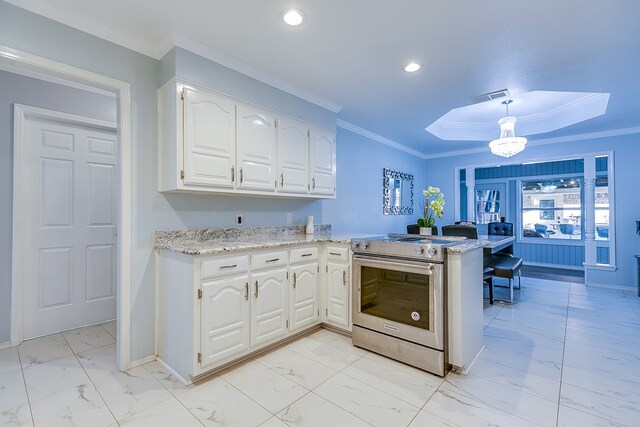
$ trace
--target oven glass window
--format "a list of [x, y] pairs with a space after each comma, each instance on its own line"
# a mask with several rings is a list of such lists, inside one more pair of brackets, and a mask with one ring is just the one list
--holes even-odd
[[361, 299], [360, 304], [362, 313], [424, 329], [431, 330], [431, 323], [432, 313], [430, 309], [430, 294], [429, 289], [430, 281], [433, 276], [365, 266], [361, 266]]

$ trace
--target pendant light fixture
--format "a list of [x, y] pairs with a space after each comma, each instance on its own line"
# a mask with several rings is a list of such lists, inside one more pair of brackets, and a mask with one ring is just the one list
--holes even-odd
[[516, 117], [509, 116], [509, 105], [513, 100], [506, 100], [502, 102], [506, 107], [506, 116], [497, 121], [500, 127], [500, 138], [494, 140], [490, 142], [489, 146], [493, 154], [507, 158], [523, 151], [527, 143], [527, 139], [523, 137], [515, 137], [515, 124], [517, 120]]

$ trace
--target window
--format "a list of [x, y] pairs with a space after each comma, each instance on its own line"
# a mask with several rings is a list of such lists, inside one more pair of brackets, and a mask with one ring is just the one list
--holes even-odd
[[610, 223], [609, 212], [609, 196], [608, 177], [605, 175], [596, 177], [595, 192], [595, 214], [596, 240], [609, 240], [609, 227]]
[[580, 177], [558, 179], [522, 181], [522, 215], [523, 237], [554, 239], [581, 239], [582, 229], [582, 204], [581, 189], [582, 181]]

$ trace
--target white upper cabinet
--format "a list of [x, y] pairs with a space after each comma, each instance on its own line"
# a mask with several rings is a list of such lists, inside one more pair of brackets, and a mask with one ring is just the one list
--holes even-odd
[[315, 128], [311, 128], [310, 132], [311, 142], [311, 153], [310, 160], [311, 164], [310, 185], [310, 193], [314, 194], [335, 196], [336, 164], [336, 151], [335, 134]]
[[232, 188], [235, 163], [235, 101], [209, 92], [184, 88], [183, 92], [184, 112], [184, 185], [205, 185]]
[[238, 179], [237, 188], [244, 189], [270, 191], [275, 192], [276, 186], [277, 151], [276, 126], [276, 116], [271, 112], [246, 105], [238, 104], [237, 109], [237, 138], [238, 160]]
[[335, 198], [335, 135], [273, 111], [246, 103], [230, 96], [184, 83], [174, 78], [158, 89], [158, 190], [162, 192], [192, 192], [298, 198]]
[[281, 192], [291, 193], [308, 194], [309, 188], [309, 127], [305, 123], [287, 118], [279, 118], [278, 123], [278, 158], [279, 162], [278, 191]]

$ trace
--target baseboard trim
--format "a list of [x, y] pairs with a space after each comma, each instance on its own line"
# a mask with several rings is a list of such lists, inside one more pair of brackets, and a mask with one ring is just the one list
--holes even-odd
[[523, 265], [528, 266], [541, 267], [561, 269], [569, 270], [584, 271], [584, 267], [580, 266], [562, 265], [558, 264], [540, 263], [527, 261], [523, 261]]
[[156, 355], [153, 355], [131, 362], [128, 369], [132, 369], [143, 365], [157, 360], [158, 359]]
[[180, 375], [161, 359], [161, 358], [157, 357], [156, 360], [159, 363], [175, 377], [180, 381], [183, 385], [188, 386], [192, 384], [193, 383], [189, 382]]
[[12, 347], [10, 341], [5, 342], [1, 343], [0, 344], [0, 350], [3, 350]]
[[473, 366], [479, 358], [481, 353], [485, 349], [485, 345], [482, 345], [481, 349], [478, 352], [475, 356], [473, 360], [465, 367], [459, 367], [452, 365], [453, 370], [458, 373], [465, 375], [468, 375]]
[[635, 285], [631, 286], [615, 285], [600, 283], [594, 282], [596, 283], [591, 283], [585, 284], [586, 287], [601, 288], [617, 290], [628, 291], [637, 291], [637, 289]]

